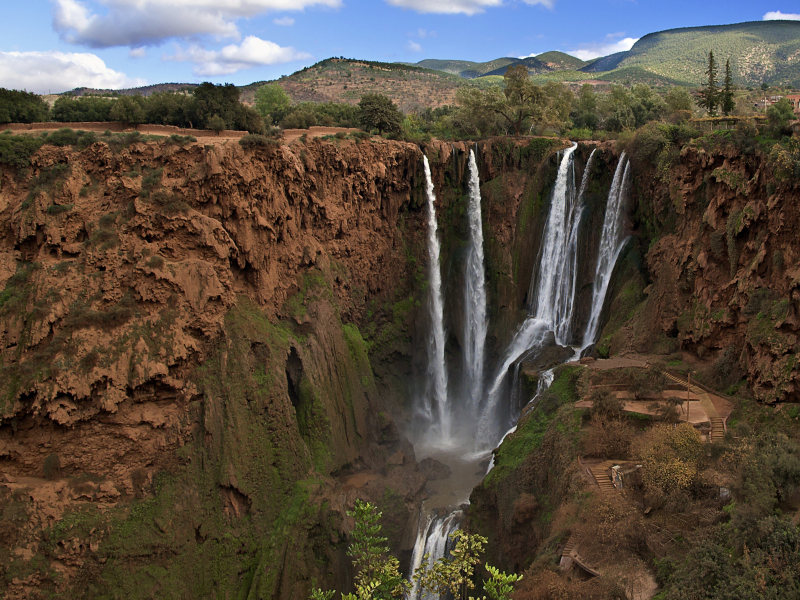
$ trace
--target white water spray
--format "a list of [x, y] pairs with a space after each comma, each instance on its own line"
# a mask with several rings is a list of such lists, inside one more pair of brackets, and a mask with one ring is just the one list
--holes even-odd
[[[447, 374], [445, 362], [445, 341], [441, 274], [440, 269], [440, 246], [437, 234], [438, 227], [436, 217], [434, 188], [427, 156], [423, 156], [426, 183], [428, 219], [429, 286], [430, 290], [429, 303], [431, 329], [428, 339], [428, 369], [434, 402], [442, 437], [447, 440], [450, 435], [450, 417], [447, 402]], [[425, 408], [428, 418], [432, 417], [432, 403], [429, 391], [425, 400]]]
[[486, 294], [480, 188], [479, 175], [474, 152], [470, 149], [469, 158], [469, 198], [468, 217], [470, 233], [470, 246], [466, 264], [465, 291], [465, 315], [463, 352], [464, 362], [465, 388], [469, 393], [471, 406], [476, 407], [481, 398], [483, 387], [484, 351], [487, 331]]
[[629, 184], [629, 177], [630, 163], [623, 152], [617, 166], [608, 198], [599, 248], [595, 278], [594, 282], [590, 317], [583, 337], [582, 350], [595, 343], [599, 332], [600, 319], [612, 273], [618, 257], [624, 247], [626, 239], [623, 226], [623, 210]]

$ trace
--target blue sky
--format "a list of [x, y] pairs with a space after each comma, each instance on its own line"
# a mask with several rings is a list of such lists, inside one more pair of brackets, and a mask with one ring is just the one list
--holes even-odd
[[0, 87], [57, 93], [80, 86], [117, 88], [164, 82], [229, 82], [241, 85], [255, 81], [272, 79], [332, 56], [388, 61], [416, 61], [433, 58], [485, 61], [504, 56], [525, 56], [558, 49], [586, 59], [625, 49], [644, 34], [671, 28], [782, 18], [800, 20], [800, 8], [795, 1], [770, 0], [768, 5], [752, 1], [640, 0], [6, 0], [0, 5], [0, 21], [5, 24], [0, 42]]

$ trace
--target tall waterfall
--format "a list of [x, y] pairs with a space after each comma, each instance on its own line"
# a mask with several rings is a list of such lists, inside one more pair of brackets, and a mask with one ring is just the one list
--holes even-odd
[[[532, 277], [528, 295], [531, 300], [528, 308], [529, 316], [518, 329], [488, 390], [487, 397], [478, 425], [477, 445], [484, 448], [493, 447], [504, 430], [498, 419], [498, 406], [506, 387], [505, 383], [509, 367], [531, 350], [541, 346], [548, 331], [554, 331], [557, 344], [566, 345], [570, 344], [577, 256], [578, 233], [582, 208], [576, 194], [573, 154], [578, 144], [573, 144], [564, 154], [560, 162], [555, 186], [552, 193], [550, 211], [542, 237], [538, 277]], [[581, 189], [585, 189], [585, 181], [589, 171], [588, 167], [585, 171]]]
[[623, 152], [617, 166], [608, 198], [599, 248], [595, 278], [594, 282], [590, 317], [583, 337], [582, 350], [596, 342], [599, 331], [600, 320], [608, 287], [617, 259], [625, 244], [626, 239], [623, 226], [623, 210], [629, 184], [630, 163]]
[[474, 152], [470, 149], [469, 158], [469, 200], [468, 215], [470, 235], [470, 243], [466, 266], [465, 289], [465, 316], [463, 344], [465, 387], [470, 395], [470, 405], [476, 407], [481, 398], [483, 387], [484, 350], [487, 331], [486, 294], [480, 188], [478, 169]]
[[442, 437], [448, 439], [450, 434], [450, 416], [447, 401], [447, 374], [445, 362], [445, 342], [441, 272], [440, 267], [440, 246], [437, 234], [438, 228], [435, 207], [435, 195], [428, 158], [423, 156], [426, 181], [428, 225], [429, 283], [429, 309], [431, 324], [431, 330], [428, 337], [428, 371], [432, 388], [425, 397], [425, 409], [428, 416], [432, 417], [433, 408], [431, 398], [432, 393]]
[[573, 154], [578, 144], [574, 144], [565, 151], [558, 171], [556, 183], [551, 198], [551, 207], [542, 238], [541, 258], [537, 278], [532, 278], [529, 290], [530, 305], [529, 310], [534, 316], [544, 321], [555, 334], [557, 344], [568, 345], [570, 341], [574, 292], [574, 265], [577, 252], [577, 237], [580, 213], [576, 199]]

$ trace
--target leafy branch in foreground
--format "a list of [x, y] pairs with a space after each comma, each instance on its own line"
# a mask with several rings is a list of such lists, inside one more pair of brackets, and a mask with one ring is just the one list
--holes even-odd
[[[387, 538], [381, 536], [380, 513], [374, 505], [357, 499], [353, 511], [346, 513], [355, 519], [355, 527], [352, 534], [352, 542], [348, 551], [358, 571], [355, 580], [356, 594], [342, 594], [342, 600], [384, 600], [401, 597], [410, 591], [412, 585], [399, 574], [399, 561], [389, 554], [389, 549], [386, 545]], [[458, 600], [487, 600], [486, 596], [479, 599], [467, 595], [468, 590], [475, 589], [474, 576], [475, 567], [481, 564], [481, 559], [487, 539], [479, 535], [471, 535], [458, 529], [450, 536], [456, 543], [449, 557], [439, 558], [429, 569], [427, 554], [412, 578], [420, 592], [428, 592], [440, 596], [450, 593]], [[491, 576], [484, 584], [484, 590], [490, 600], [507, 600], [513, 589], [513, 584], [522, 579], [522, 575], [508, 575], [487, 564], [486, 569]], [[332, 600], [335, 593], [332, 589], [327, 592], [317, 588], [312, 590], [310, 600]]]

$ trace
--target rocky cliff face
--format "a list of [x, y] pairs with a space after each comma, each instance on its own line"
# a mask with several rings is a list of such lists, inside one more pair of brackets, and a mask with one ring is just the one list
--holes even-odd
[[[347, 141], [243, 150], [238, 144], [179, 148], [165, 144], [138, 144], [117, 153], [101, 142], [83, 151], [45, 146], [26, 175], [4, 170], [0, 195], [0, 351], [2, 355], [0, 445], [4, 588], [8, 598], [53, 593], [77, 597], [90, 592], [125, 596], [200, 597], [221, 593], [280, 598], [305, 598], [312, 580], [346, 588], [350, 574], [344, 552], [347, 524], [344, 514], [358, 494], [393, 509], [395, 545], [400, 547], [409, 510], [418, 505], [425, 478], [415, 471], [414, 455], [385, 407], [370, 364], [370, 348], [353, 322], [364, 323], [369, 310], [379, 334], [390, 319], [382, 306], [408, 294], [414, 273], [408, 259], [418, 233], [414, 186], [418, 186], [419, 148], [408, 144]], [[370, 472], [365, 481], [349, 482], [349, 473]]]
[[798, 401], [798, 303], [800, 299], [796, 229], [800, 192], [795, 179], [776, 180], [768, 155], [727, 143], [699, 141], [684, 146], [659, 173], [651, 156], [636, 148], [634, 139], [634, 166], [633, 207], [638, 239], [629, 256], [626, 275], [618, 276], [616, 305], [610, 312], [624, 315], [622, 319], [612, 319], [604, 334], [607, 350], [667, 353], [683, 348], [711, 366], [707, 375], [717, 387], [734, 389], [744, 375], [758, 401]]

